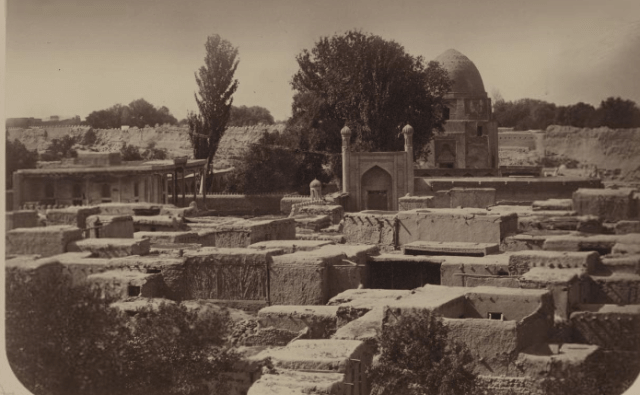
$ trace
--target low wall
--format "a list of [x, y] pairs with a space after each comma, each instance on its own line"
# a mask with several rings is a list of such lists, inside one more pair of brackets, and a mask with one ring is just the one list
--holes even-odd
[[[214, 210], [217, 215], [241, 216], [248, 215], [254, 216], [259, 215], [276, 215], [281, 213], [280, 202], [285, 194], [246, 195], [220, 194], [206, 195], [206, 208], [210, 210]], [[205, 205], [201, 196], [198, 196], [197, 201], [199, 209], [204, 209]], [[193, 201], [192, 195], [188, 202]]]
[[574, 177], [548, 177], [544, 178], [524, 177], [519, 178], [513, 177], [492, 177], [458, 178], [454, 177], [444, 178], [425, 178], [415, 177], [415, 194], [421, 196], [434, 196], [437, 191], [448, 190], [455, 188], [494, 188], [496, 192], [496, 201], [514, 201], [531, 202], [535, 200], [558, 199], [571, 199], [574, 192], [581, 188], [604, 188], [600, 179], [589, 179]]

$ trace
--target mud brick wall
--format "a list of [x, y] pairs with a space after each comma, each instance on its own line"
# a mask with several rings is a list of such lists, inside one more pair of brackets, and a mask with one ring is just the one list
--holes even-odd
[[[206, 200], [206, 207], [215, 211], [217, 215], [231, 216], [232, 215], [275, 215], [281, 212], [280, 202], [283, 196], [279, 194], [269, 195], [233, 195], [221, 194], [219, 195], [207, 195]], [[198, 207], [204, 207], [201, 196], [198, 196]]]
[[38, 226], [38, 216], [37, 211], [33, 210], [18, 210], [20, 211], [6, 212], [6, 231], [18, 228], [30, 228]]
[[386, 251], [395, 249], [397, 237], [396, 223], [395, 216], [390, 215], [370, 214], [363, 212], [358, 213], [349, 213], [345, 214], [343, 225], [343, 233], [348, 244], [360, 244], [379, 245], [382, 250]]
[[640, 352], [640, 317], [637, 313], [625, 312], [604, 312], [578, 311], [571, 314], [571, 320], [573, 331], [573, 342], [597, 345], [604, 348], [625, 351], [631, 351]]
[[45, 257], [61, 254], [67, 251], [67, 245], [71, 242], [82, 239], [82, 230], [74, 226], [57, 225], [59, 226], [54, 226], [16, 229], [6, 232], [6, 249], [5, 253], [8, 255], [25, 255], [36, 254]]
[[589, 303], [597, 304], [601, 303], [608, 304], [640, 304], [640, 276], [631, 274], [617, 273], [609, 277], [591, 276], [590, 288]]

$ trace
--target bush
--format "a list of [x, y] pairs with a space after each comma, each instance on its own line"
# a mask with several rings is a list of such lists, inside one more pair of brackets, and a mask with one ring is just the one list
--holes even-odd
[[38, 160], [38, 154], [36, 150], [30, 151], [17, 139], [12, 142], [6, 138], [6, 189], [12, 189], [12, 176], [15, 171], [22, 169], [26, 169], [35, 168]]
[[120, 151], [122, 158], [123, 161], [138, 161], [143, 160], [143, 158], [138, 147], [132, 145], [128, 145], [124, 142], [123, 144]]
[[88, 129], [85, 133], [82, 140], [82, 144], [85, 146], [89, 147], [93, 146], [96, 142], [97, 140], [97, 136], [94, 130], [92, 129]]
[[228, 316], [213, 314], [199, 319], [197, 313], [180, 306], [164, 304], [156, 311], [145, 308], [132, 318], [108, 306], [110, 301], [101, 299], [88, 287], [68, 287], [61, 274], [47, 278], [29, 277], [20, 272], [7, 271], [6, 318], [7, 356], [17, 378], [33, 393], [46, 395], [115, 394], [210, 394], [203, 383], [217, 378], [219, 373], [230, 368], [237, 356], [222, 347], [229, 323]]
[[410, 394], [431, 395], [473, 394], [480, 392], [476, 386], [476, 376], [466, 367], [472, 360], [471, 355], [465, 347], [447, 338], [448, 331], [439, 317], [428, 311], [421, 313], [401, 316], [398, 321], [391, 325], [386, 324], [378, 341], [381, 352], [378, 360], [369, 371], [373, 386], [371, 394], [378, 395]]
[[168, 154], [166, 149], [162, 149], [156, 148], [156, 142], [150, 142], [145, 150], [142, 154], [142, 157], [146, 160], [163, 160], [168, 158]]

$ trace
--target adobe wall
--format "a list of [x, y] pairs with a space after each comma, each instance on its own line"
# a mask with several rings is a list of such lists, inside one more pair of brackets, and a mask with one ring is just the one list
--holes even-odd
[[637, 218], [638, 214], [636, 207], [637, 204], [634, 198], [634, 190], [629, 188], [613, 189], [590, 189], [582, 188], [573, 193], [573, 208], [581, 215], [591, 215], [599, 217], [608, 222], [614, 222]]
[[615, 350], [640, 352], [640, 306], [636, 305], [623, 306], [613, 305], [579, 305], [576, 311], [571, 314], [571, 321], [573, 328], [574, 341], [587, 344], [591, 344], [606, 348]]
[[398, 223], [398, 245], [403, 245], [417, 240], [428, 241], [488, 243], [500, 243], [506, 236], [517, 231], [517, 214], [500, 215], [477, 209], [424, 209], [422, 210], [405, 211], [397, 213]]
[[[281, 214], [280, 202], [283, 198], [283, 194], [249, 195], [221, 194], [207, 194], [206, 199], [206, 207], [215, 211], [216, 215], [224, 216], [265, 215], [276, 215]], [[199, 208], [204, 208], [201, 193], [197, 198], [197, 203]], [[192, 197], [188, 201], [192, 201]]]
[[37, 211], [33, 210], [17, 210], [19, 211], [7, 212], [5, 214], [5, 232], [16, 228], [30, 228], [38, 226], [38, 215]]
[[378, 245], [383, 251], [387, 251], [395, 249], [397, 235], [396, 226], [396, 216], [395, 212], [362, 211], [357, 213], [345, 213], [343, 223], [343, 233], [348, 244], [361, 244]]
[[45, 257], [61, 254], [67, 251], [67, 245], [77, 240], [82, 239], [82, 230], [73, 226], [60, 225], [54, 226], [28, 228], [22, 228], [11, 230], [6, 233], [5, 253], [8, 255], [25, 255], [36, 254]]
[[505, 177], [441, 178], [425, 178], [415, 177], [415, 194], [422, 196], [432, 196], [438, 191], [456, 188], [492, 188], [496, 190], [496, 201], [516, 201], [531, 202], [536, 200], [557, 199], [565, 199], [572, 198], [572, 193], [581, 188], [604, 188], [600, 179], [587, 179], [574, 177], [518, 178]]

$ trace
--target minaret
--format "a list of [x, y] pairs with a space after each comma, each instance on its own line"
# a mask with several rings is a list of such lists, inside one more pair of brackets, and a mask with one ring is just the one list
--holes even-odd
[[349, 150], [349, 146], [351, 134], [351, 130], [345, 125], [340, 132], [342, 137], [342, 187], [343, 193], [348, 193], [349, 189], [349, 157], [350, 155]]
[[414, 194], [414, 176], [413, 143], [413, 138], [414, 130], [411, 125], [407, 124], [402, 130], [405, 138], [405, 143], [406, 161], [407, 159], [406, 168], [407, 185], [408, 195], [411, 196]]

